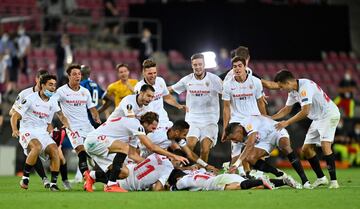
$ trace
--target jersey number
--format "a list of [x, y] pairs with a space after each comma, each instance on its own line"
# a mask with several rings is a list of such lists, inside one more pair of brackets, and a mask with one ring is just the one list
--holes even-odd
[[328, 96], [322, 89], [318, 84], [316, 84], [319, 91], [321, 91], [323, 94], [324, 99], [328, 102], [330, 101], [330, 98]]
[[99, 90], [95, 89], [93, 91], [92, 97], [92, 101], [95, 106], [99, 105], [98, 104], [98, 91]]
[[144, 164], [146, 168], [146, 170], [145, 171], [141, 173], [136, 176], [137, 179], [140, 180], [146, 176], [150, 173], [155, 170], [155, 167], [151, 165], [145, 165], [147, 163], [150, 162], [150, 159], [145, 159], [144, 161], [137, 165], [134, 169], [134, 171], [135, 171], [144, 166]]

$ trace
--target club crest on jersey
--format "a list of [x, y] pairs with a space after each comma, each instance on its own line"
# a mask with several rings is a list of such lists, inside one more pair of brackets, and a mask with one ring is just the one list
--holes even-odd
[[248, 132], [252, 130], [253, 128], [251, 124], [248, 124], [246, 127], [246, 129]]
[[252, 89], [255, 87], [253, 85], [249, 85], [249, 88]]
[[207, 82], [204, 84], [208, 87], [209, 86], [209, 82]]
[[305, 90], [304, 90], [302, 91], [301, 91], [300, 95], [303, 97], [305, 97], [307, 94]]
[[21, 102], [21, 104], [25, 104], [27, 102], [26, 99], [23, 99]]

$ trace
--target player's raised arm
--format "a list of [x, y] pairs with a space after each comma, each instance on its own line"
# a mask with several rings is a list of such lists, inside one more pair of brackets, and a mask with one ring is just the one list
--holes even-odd
[[163, 149], [157, 145], [153, 144], [149, 138], [147, 136], [143, 135], [140, 135], [138, 136], [141, 142], [149, 151], [154, 152], [159, 154], [164, 155], [175, 160], [180, 161], [185, 165], [189, 163], [189, 160], [185, 158], [174, 154], [167, 151]]

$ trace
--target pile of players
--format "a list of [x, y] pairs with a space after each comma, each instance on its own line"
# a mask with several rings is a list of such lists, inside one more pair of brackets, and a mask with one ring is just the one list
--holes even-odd
[[[105, 122], [101, 123], [94, 99], [98, 95], [81, 86], [82, 66], [73, 64], [67, 67], [68, 83], [56, 89], [56, 77], [40, 70], [36, 86], [20, 93], [11, 110], [11, 124], [13, 136], [17, 137], [27, 156], [24, 168], [24, 174], [19, 185], [26, 190], [29, 186], [29, 174], [34, 167], [43, 180], [44, 185], [52, 191], [58, 191], [57, 178], [60, 171], [65, 189], [71, 189], [67, 176], [66, 162], [59, 147], [65, 132], [79, 159], [79, 168], [85, 180], [84, 190], [92, 192], [94, 182], [104, 182], [104, 192], [123, 192], [141, 190], [164, 190], [170, 187], [173, 190], [229, 190], [259, 187], [270, 189], [285, 185], [298, 189], [311, 189], [321, 185], [329, 185], [329, 188], [339, 188], [336, 176], [334, 156], [331, 149], [336, 127], [340, 117], [338, 108], [315, 82], [307, 79], [296, 79], [288, 70], [281, 70], [275, 76], [274, 82], [259, 78], [248, 66], [250, 56], [247, 48], [242, 46], [235, 49], [232, 58], [232, 69], [220, 76], [205, 71], [203, 54], [196, 54], [191, 57], [192, 73], [184, 77], [173, 85], [168, 87], [163, 79], [157, 75], [157, 64], [150, 59], [144, 61], [142, 66], [144, 79], [137, 83], [133, 90], [134, 94], [124, 97]], [[311, 184], [306, 176], [298, 157], [292, 149], [289, 135], [285, 128], [306, 117], [313, 121], [306, 135], [302, 150], [317, 176], [317, 180]], [[223, 101], [223, 128], [221, 141], [232, 140], [232, 159], [227, 173], [218, 175], [218, 169], [207, 163], [210, 150], [217, 142], [220, 111], [220, 95]], [[272, 116], [267, 115], [263, 86], [267, 88], [285, 90], [289, 92], [285, 107]], [[292, 166], [301, 179], [301, 183], [294, 180], [291, 176], [267, 163], [265, 159], [276, 147], [287, 156]], [[185, 120], [170, 121], [164, 107], [165, 102], [185, 112]], [[330, 176], [330, 183], [322, 171], [315, 150], [316, 146], [321, 146]], [[288, 115], [295, 103], [300, 103], [302, 110], [289, 119], [279, 122], [275, 121]], [[51, 180], [47, 180], [40, 158], [50, 159]], [[179, 93], [186, 92], [186, 105], [180, 105], [170, 93]], [[55, 132], [52, 125], [54, 114], [62, 123], [65, 131]], [[265, 175], [249, 175], [252, 169], [275, 175], [277, 179], [270, 179]], [[192, 151], [200, 142], [200, 157]], [[98, 124], [96, 130], [90, 121], [88, 111], [91, 119]], [[57, 145], [49, 133], [59, 140]], [[18, 130], [18, 120], [21, 126]]]

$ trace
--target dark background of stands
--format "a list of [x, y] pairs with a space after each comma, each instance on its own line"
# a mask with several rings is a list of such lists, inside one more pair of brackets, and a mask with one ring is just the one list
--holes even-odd
[[194, 3], [148, 4], [130, 5], [130, 16], [153, 18], [159, 18], [162, 24], [163, 50], [177, 49], [182, 52], [188, 57], [195, 52], [212, 50], [224, 47], [230, 49], [235, 48], [240, 44], [248, 46], [251, 50], [252, 59], [275, 60], [321, 60], [319, 51], [350, 51], [349, 12], [347, 6], [327, 6], [311, 5], [291, 7], [286, 5], [282, 6], [243, 4], [219, 3], [214, 4], [198, 2]]

